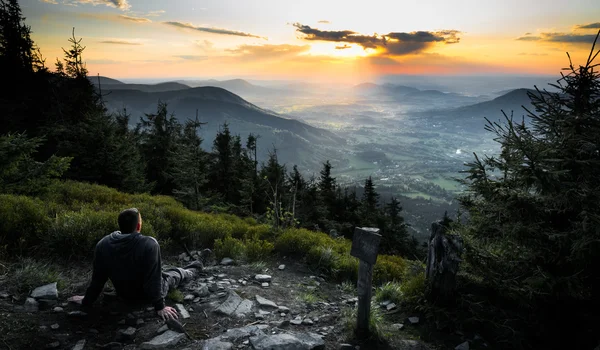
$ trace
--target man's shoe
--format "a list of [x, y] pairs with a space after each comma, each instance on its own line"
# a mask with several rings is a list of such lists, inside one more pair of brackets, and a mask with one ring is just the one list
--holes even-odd
[[195, 260], [188, 265], [182, 268], [187, 270], [190, 269], [195, 269], [199, 271], [202, 271], [204, 266], [202, 262], [197, 260]]

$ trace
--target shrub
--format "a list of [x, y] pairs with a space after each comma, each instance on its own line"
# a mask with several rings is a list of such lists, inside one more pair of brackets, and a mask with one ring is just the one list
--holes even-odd
[[373, 276], [375, 283], [382, 283], [394, 281], [400, 281], [404, 274], [406, 267], [406, 261], [402, 257], [396, 256], [384, 255], [380, 255], [374, 267]]
[[44, 203], [38, 199], [34, 199], [23, 196], [7, 195], [0, 195], [0, 236], [0, 246], [3, 250], [3, 253], [9, 256], [21, 255], [31, 249], [35, 250], [39, 243], [39, 238], [49, 227], [50, 223]]
[[245, 247], [242, 241], [232, 237], [228, 236], [223, 239], [219, 239], [215, 241], [214, 246], [214, 252], [218, 259], [223, 259], [221, 258], [228, 257], [237, 260], [245, 258], [246, 251]]
[[46, 284], [57, 282], [59, 288], [62, 288], [63, 281], [58, 271], [59, 271], [54, 265], [34, 260], [30, 258], [26, 258], [21, 260], [14, 266], [14, 270], [10, 271], [10, 276], [11, 282], [8, 286], [10, 292], [21, 294], [22, 293], [27, 293], [33, 289]]
[[403, 292], [401, 283], [391, 282], [387, 282], [378, 288], [376, 294], [375, 298], [378, 302], [389, 301], [399, 305], [403, 300]]
[[406, 278], [400, 286], [402, 293], [404, 297], [404, 301], [408, 303], [415, 304], [419, 302], [420, 300], [424, 300], [425, 296], [426, 283], [425, 273], [422, 273]]
[[273, 243], [267, 241], [261, 240], [252, 239], [250, 240], [246, 240], [245, 243], [246, 259], [250, 262], [263, 261], [269, 257], [272, 252], [274, 248]]

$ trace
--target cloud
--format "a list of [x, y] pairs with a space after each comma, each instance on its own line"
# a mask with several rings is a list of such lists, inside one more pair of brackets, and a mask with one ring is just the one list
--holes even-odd
[[42, 2], [52, 4], [57, 4], [59, 3], [55, 0], [39, 0]]
[[177, 22], [174, 21], [170, 22], [163, 22], [164, 24], [175, 27], [185, 29], [189, 29], [201, 32], [205, 32], [209, 33], [227, 35], [256, 38], [268, 40], [267, 38], [248, 33], [237, 31], [225, 29], [205, 27], [197, 27], [189, 23]]
[[135, 46], [142, 45], [142, 44], [138, 42], [134, 42], [130, 41], [117, 39], [118, 40], [107, 40], [101, 41], [98, 43], [105, 44], [124, 45], [130, 45]]
[[325, 24], [331, 24], [331, 22], [327, 20], [319, 20], [318, 23]]
[[338, 50], [342, 50], [352, 48], [352, 46], [345, 44], [342, 46], [336, 46], [335, 49]]
[[173, 57], [179, 58], [184, 60], [195, 61], [201, 61], [209, 59], [209, 57], [204, 55], [178, 55]]
[[575, 29], [600, 29], [600, 22], [595, 22], [597, 23], [592, 23], [584, 25], [576, 25]]
[[103, 5], [115, 8], [122, 10], [127, 10], [131, 8], [131, 6], [128, 2], [128, 0], [64, 0], [63, 3], [71, 5], [86, 4], [90, 4], [95, 6], [98, 5]]
[[546, 53], [528, 53], [522, 52], [517, 55], [522, 56], [548, 56], [548, 54]]
[[517, 38], [516, 40], [523, 41], [538, 41], [547, 42], [562, 43], [585, 44], [591, 44], [597, 36], [594, 34], [585, 34], [563, 33], [540, 33], [540, 36], [525, 36]]
[[235, 55], [236, 57], [246, 59], [259, 59], [261, 60], [297, 56], [310, 50], [310, 45], [304, 45], [300, 46], [298, 45], [283, 44], [279, 45], [241, 45], [234, 49], [227, 49], [226, 51]]
[[108, 59], [92, 59], [90, 60], [86, 60], [86, 63], [89, 64], [120, 64], [125, 62]]
[[153, 22], [149, 19], [141, 17], [137, 17], [125, 15], [119, 15], [118, 17], [125, 20], [130, 21], [137, 23], [150, 23]]
[[201, 49], [205, 51], [213, 51], [214, 47], [214, 43], [208, 40], [198, 40], [194, 42], [196, 43], [196, 45]]
[[382, 54], [394, 55], [398, 56], [417, 53], [421, 52], [429, 48], [436, 43], [456, 44], [461, 40], [458, 36], [461, 32], [454, 30], [445, 30], [433, 32], [417, 31], [408, 33], [404, 32], [393, 32], [382, 35], [364, 35], [350, 30], [334, 31], [327, 31], [321, 30], [305, 25], [298, 23], [294, 23], [296, 31], [304, 35], [302, 39], [307, 40], [324, 41], [357, 44], [363, 47], [363, 49], [375, 49], [381, 51]]

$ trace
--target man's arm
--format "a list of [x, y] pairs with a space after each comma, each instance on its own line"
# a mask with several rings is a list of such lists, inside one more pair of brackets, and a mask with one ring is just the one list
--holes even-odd
[[160, 251], [160, 247], [157, 241], [153, 239], [148, 239], [146, 253], [144, 263], [146, 263], [143, 289], [146, 295], [153, 304], [156, 311], [159, 311], [165, 308], [164, 299], [162, 295], [162, 264]]
[[93, 270], [92, 279], [90, 284], [88, 288], [82, 301], [82, 306], [91, 306], [98, 297], [103, 289], [105, 284], [108, 280], [108, 276], [105, 265], [102, 261], [101, 247], [102, 239], [96, 246], [94, 255]]

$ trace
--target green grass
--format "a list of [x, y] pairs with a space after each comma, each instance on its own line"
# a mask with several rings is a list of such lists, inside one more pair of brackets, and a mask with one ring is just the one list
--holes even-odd
[[167, 295], [167, 298], [177, 303], [182, 303], [184, 300], [184, 296], [182, 292], [180, 290], [176, 289], [171, 289]]
[[30, 258], [26, 258], [17, 262], [12, 268], [10, 274], [10, 281], [7, 285], [10, 292], [18, 294], [26, 294], [33, 289], [50, 283], [57, 282], [58, 289], [63, 289], [65, 282], [59, 271], [61, 270], [53, 264], [34, 260]]
[[403, 299], [403, 294], [401, 284], [396, 282], [387, 282], [381, 286], [377, 289], [375, 298], [378, 302], [389, 301], [399, 305]]
[[[385, 340], [389, 335], [386, 331], [386, 322], [382, 310], [372, 301], [370, 311], [369, 328], [370, 336], [378, 340]], [[342, 316], [342, 322], [347, 338], [352, 339], [356, 330], [357, 322], [357, 307], [349, 309], [344, 309]]]
[[339, 287], [343, 293], [350, 294], [355, 294], [356, 292], [356, 286], [353, 282], [349, 281], [343, 281], [339, 286]]
[[315, 304], [321, 300], [317, 295], [312, 292], [308, 291], [300, 293], [300, 294], [297, 299], [307, 304], [307, 305], [311, 305]]

